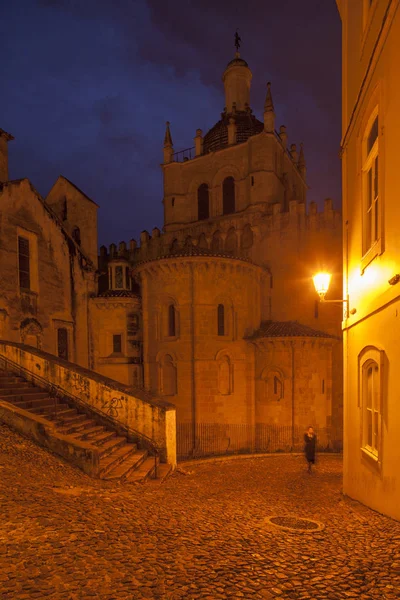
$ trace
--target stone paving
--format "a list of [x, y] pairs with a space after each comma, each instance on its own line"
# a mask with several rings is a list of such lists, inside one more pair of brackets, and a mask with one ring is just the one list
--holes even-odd
[[[0, 425], [0, 600], [60, 599], [73, 600], [226, 599], [264, 600], [269, 599], [400, 599], [400, 523], [380, 515], [341, 495], [341, 457], [320, 454], [314, 474], [308, 475], [303, 457], [282, 455], [185, 464], [165, 482], [125, 486], [94, 480], [5, 427]], [[297, 524], [293, 517], [316, 521], [324, 527], [305, 531], [280, 528], [270, 523], [268, 517], [285, 517], [282, 522], [287, 525]]]

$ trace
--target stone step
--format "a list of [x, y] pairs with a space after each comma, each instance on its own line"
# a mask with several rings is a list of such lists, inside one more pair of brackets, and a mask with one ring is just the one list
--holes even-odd
[[94, 446], [99, 449], [99, 453], [100, 461], [120, 448], [128, 444], [126, 438], [122, 436], [117, 436], [117, 435], [111, 439], [107, 440], [102, 443], [93, 443]]
[[96, 425], [96, 423], [93, 419], [89, 418], [84, 415], [84, 419], [75, 423], [69, 424], [70, 423], [62, 424], [57, 424], [57, 431], [63, 435], [74, 435], [79, 433], [83, 433]]
[[30, 386], [32, 387], [24, 388], [17, 387], [0, 389], [0, 395], [3, 396], [9, 395], [14, 396], [33, 396], [38, 393], [50, 395], [49, 393], [35, 386]]
[[[131, 472], [139, 468], [142, 463], [146, 460], [148, 453], [146, 450], [135, 450], [137, 451], [131, 454], [121, 462], [108, 471], [102, 479], [111, 480], [124, 479], [129, 476]], [[153, 467], [154, 465], [154, 458], [153, 460]]]
[[[150, 480], [154, 477], [155, 469], [155, 458], [152, 456], [148, 456], [137, 469], [131, 471], [124, 480], [124, 482], [129, 483], [139, 483], [143, 482], [148, 479]], [[158, 463], [157, 465], [157, 471], [158, 469]]]
[[[84, 439], [90, 443], [96, 446], [102, 445], [106, 442], [117, 437], [117, 432], [109, 430], [104, 430], [104, 428], [100, 428], [103, 430], [95, 432], [90, 435], [83, 433]], [[82, 437], [79, 438], [83, 441]]]
[[4, 372], [0, 374], [0, 382], [25, 382], [26, 380], [22, 377], [15, 375], [11, 373], [4, 373]]
[[155, 484], [159, 485], [165, 481], [173, 471], [172, 465], [171, 465], [167, 463], [159, 463], [157, 466], [157, 479], [151, 478], [148, 481], [149, 484]]
[[0, 380], [0, 390], [5, 390], [10, 388], [12, 389], [17, 387], [20, 388], [25, 388], [23, 389], [34, 387], [34, 384], [30, 382], [26, 381], [22, 381], [16, 382], [15, 381], [11, 382], [7, 382]]
[[87, 415], [83, 413], [78, 413], [77, 409], [70, 409], [74, 412], [72, 414], [70, 413], [64, 417], [58, 417], [54, 419], [54, 423], [59, 427], [67, 428], [82, 424], [83, 422], [87, 420]]
[[[30, 398], [32, 397], [17, 400], [13, 402], [14, 405], [20, 408], [31, 411], [32, 409], [48, 407], [53, 407], [54, 409], [55, 403], [55, 399], [49, 396], [41, 398]], [[57, 401], [57, 406], [61, 406], [60, 405], [59, 401]]]
[[[99, 452], [99, 471], [97, 476], [103, 479], [114, 480], [122, 480], [128, 482], [142, 482], [154, 476], [155, 466], [155, 457], [149, 457], [147, 450], [138, 450], [137, 445], [127, 441], [126, 437], [118, 435], [116, 431], [108, 429], [108, 426], [98, 425], [96, 419], [80, 412], [63, 398], [53, 398], [50, 393], [21, 377], [0, 369], [0, 399], [13, 404], [18, 407], [53, 422], [57, 428], [57, 432], [73, 439], [87, 442]], [[171, 470], [170, 465], [158, 465], [157, 471], [166, 476]]]
[[48, 398], [51, 396], [46, 392], [37, 392], [29, 394], [21, 394], [7, 395], [9, 394], [3, 395], [0, 391], [0, 399], [14, 404], [17, 402], [22, 402], [42, 399], [44, 398]]
[[108, 472], [119, 464], [127, 458], [137, 450], [136, 444], [130, 444], [126, 443], [118, 449], [104, 457], [100, 457], [99, 470], [99, 477], [103, 479]]
[[29, 411], [41, 416], [46, 419], [54, 422], [58, 420], [62, 420], [67, 417], [71, 416], [76, 413], [75, 409], [70, 409], [67, 404], [62, 405], [57, 403], [56, 408], [53, 403], [52, 405], [45, 406], [32, 409]]
[[104, 432], [105, 428], [96, 424], [94, 420], [89, 421], [92, 424], [82, 428], [80, 426], [78, 430], [70, 434], [70, 435], [76, 439], [80, 439], [82, 441], [89, 441], [91, 438], [91, 436], [99, 433]]

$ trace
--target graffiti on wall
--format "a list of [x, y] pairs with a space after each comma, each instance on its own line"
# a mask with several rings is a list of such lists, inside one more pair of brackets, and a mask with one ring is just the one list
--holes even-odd
[[120, 398], [115, 397], [111, 399], [103, 400], [102, 406], [101, 408], [105, 411], [107, 415], [114, 418], [118, 418], [119, 414], [119, 410], [123, 408], [123, 401], [124, 399], [122, 395]]

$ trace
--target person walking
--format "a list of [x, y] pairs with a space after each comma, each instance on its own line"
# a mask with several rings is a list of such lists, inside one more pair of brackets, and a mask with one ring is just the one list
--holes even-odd
[[305, 444], [304, 449], [305, 455], [308, 465], [308, 473], [311, 474], [312, 470], [312, 465], [315, 464], [316, 439], [316, 436], [312, 427], [310, 426], [304, 435], [304, 442]]

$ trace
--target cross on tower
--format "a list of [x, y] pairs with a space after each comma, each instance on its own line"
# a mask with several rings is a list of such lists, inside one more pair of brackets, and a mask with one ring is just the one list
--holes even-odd
[[236, 30], [235, 35], [235, 46], [238, 53], [239, 51], [241, 39], [238, 33], [238, 30]]

